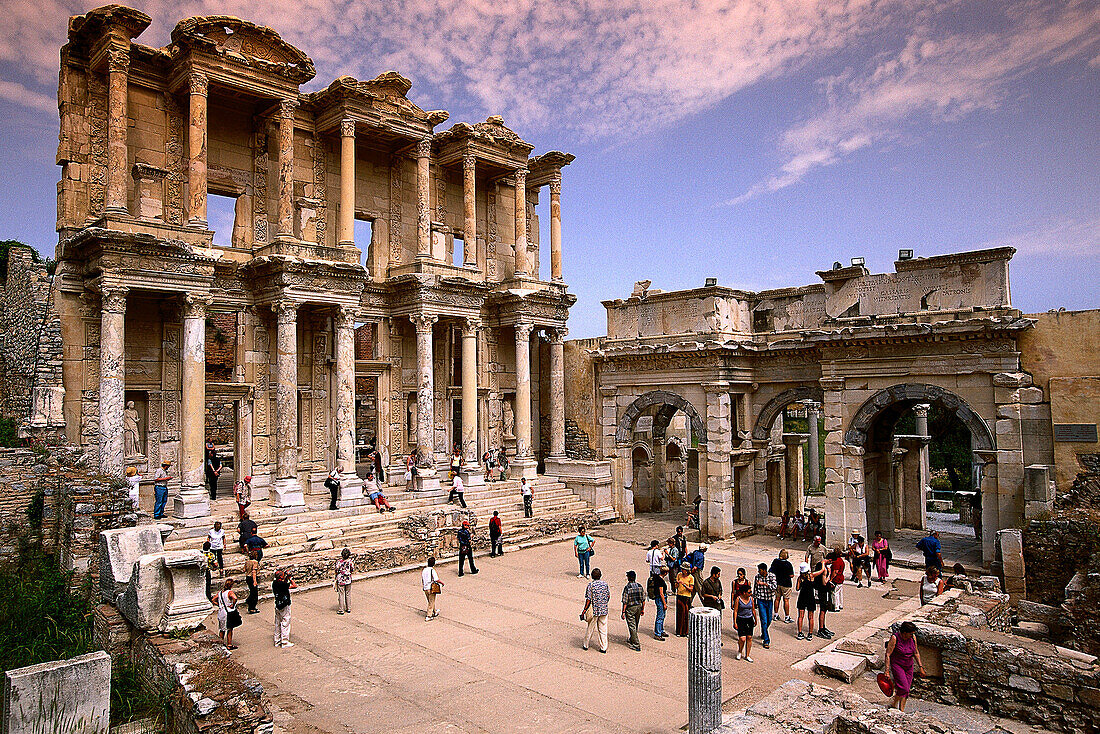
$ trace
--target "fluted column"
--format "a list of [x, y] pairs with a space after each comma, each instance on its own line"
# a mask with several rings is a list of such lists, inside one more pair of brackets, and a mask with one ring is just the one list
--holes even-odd
[[821, 488], [820, 457], [819, 420], [821, 407], [819, 403], [812, 401], [806, 403], [809, 432], [808, 448], [809, 454], [809, 486], [811, 490], [816, 492]]
[[477, 341], [479, 322], [473, 319], [466, 319], [462, 325], [462, 372], [461, 376], [462, 428], [462, 440], [464, 456], [464, 463], [476, 466], [479, 462], [477, 441], [478, 431], [478, 386]]
[[355, 121], [345, 117], [341, 122], [340, 192], [340, 207], [338, 225], [338, 242], [340, 246], [349, 247], [355, 246], [354, 237], [355, 191]]
[[280, 102], [278, 132], [279, 138], [278, 161], [279, 178], [278, 183], [277, 236], [283, 238], [293, 238], [293, 194], [294, 172], [294, 150], [293, 145], [295, 112], [298, 100], [287, 98]]
[[105, 204], [105, 212], [127, 214], [127, 152], [128, 130], [128, 84], [129, 50], [122, 48], [113, 48], [108, 51], [108, 68], [107, 177]]
[[529, 323], [517, 323], [515, 327], [516, 355], [516, 399], [515, 412], [516, 456], [518, 460], [532, 457], [531, 396], [530, 353], [530, 337], [534, 326]]
[[433, 327], [438, 317], [433, 315], [417, 314], [410, 317], [416, 330], [417, 384], [417, 441], [420, 452], [420, 466], [424, 468], [434, 468], [434, 370], [433, 347]]
[[476, 159], [473, 154], [468, 153], [463, 156], [463, 193], [464, 215], [464, 250], [463, 257], [464, 265], [468, 267], [476, 267], [480, 265], [477, 260], [476, 194]]
[[688, 734], [708, 734], [722, 724], [722, 682], [721, 677], [722, 645], [721, 612], [716, 609], [701, 607], [689, 611], [688, 650]]
[[187, 225], [204, 229], [208, 226], [207, 215], [207, 198], [208, 190], [207, 167], [207, 115], [208, 81], [205, 74], [194, 72], [188, 75], [189, 93]]
[[416, 148], [417, 168], [416, 188], [417, 192], [417, 258], [431, 258], [430, 185], [430, 171], [429, 167], [432, 143], [430, 138], [426, 138], [419, 141]]
[[550, 406], [550, 426], [551, 430], [550, 457], [557, 458], [565, 458], [565, 402], [564, 379], [564, 340], [567, 334], [567, 329], [562, 328], [554, 330], [549, 334], [550, 370], [550, 384], [549, 388]]
[[525, 168], [521, 168], [515, 171], [515, 204], [514, 208], [515, 246], [515, 266], [514, 270], [516, 276], [526, 276], [528, 267], [527, 258], [527, 216], [526, 193], [526, 176], [529, 171]]
[[298, 465], [297, 325], [297, 313], [299, 304], [290, 300], [280, 300], [273, 305], [277, 320], [275, 377], [276, 389], [276, 479], [273, 489], [273, 499], [278, 506], [304, 505], [302, 489], [297, 475]]
[[553, 281], [563, 281], [562, 268], [561, 220], [561, 172], [553, 174], [549, 185], [550, 193], [550, 235], [551, 257], [551, 277]]
[[336, 415], [335, 426], [337, 435], [336, 448], [337, 463], [342, 473], [355, 473], [355, 425], [354, 414], [355, 380], [354, 329], [356, 313], [353, 309], [341, 307], [336, 309], [335, 320]]
[[102, 289], [100, 344], [99, 425], [99, 441], [100, 469], [106, 475], [121, 476], [124, 469], [124, 457], [123, 420], [125, 383], [124, 374], [124, 347], [126, 296], [129, 289], [118, 287], [111, 287]]
[[205, 369], [206, 365], [205, 344], [206, 312], [211, 299], [206, 294], [189, 294], [183, 300], [182, 317], [181, 380], [182, 384], [181, 407], [180, 462], [179, 468], [181, 480], [180, 492], [174, 503], [173, 515], [182, 518], [198, 517], [210, 515], [209, 496], [204, 484], [205, 398]]

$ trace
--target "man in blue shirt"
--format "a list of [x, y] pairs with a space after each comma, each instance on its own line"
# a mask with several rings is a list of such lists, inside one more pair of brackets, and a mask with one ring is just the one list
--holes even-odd
[[942, 551], [942, 547], [938, 537], [938, 531], [932, 530], [929, 535], [921, 539], [915, 546], [924, 553], [926, 567], [934, 567], [942, 571], [943, 566]]
[[472, 549], [472, 539], [469, 521], [463, 521], [461, 529], [457, 533], [457, 539], [459, 547], [459, 567], [458, 576], [464, 576], [464, 561], [468, 559], [471, 573], [476, 575], [478, 571], [474, 564]]
[[703, 582], [702, 570], [704, 569], [705, 561], [705, 554], [708, 549], [708, 545], [704, 543], [699, 545], [698, 549], [688, 554], [685, 559], [691, 566], [691, 572], [695, 579], [694, 591], [702, 602], [702, 597], [701, 593]]

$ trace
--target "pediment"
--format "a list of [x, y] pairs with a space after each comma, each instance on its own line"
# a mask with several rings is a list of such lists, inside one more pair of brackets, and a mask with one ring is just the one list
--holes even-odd
[[283, 40], [279, 34], [272, 29], [254, 24], [232, 16], [206, 16], [186, 19], [177, 24], [172, 33], [173, 46], [200, 49], [214, 55], [241, 62], [249, 66], [269, 69], [283, 76], [302, 82], [312, 79], [316, 72], [312, 61], [304, 52]]

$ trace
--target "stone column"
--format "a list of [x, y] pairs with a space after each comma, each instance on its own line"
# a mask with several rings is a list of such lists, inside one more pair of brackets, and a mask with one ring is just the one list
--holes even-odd
[[293, 238], [294, 146], [294, 123], [297, 100], [288, 98], [280, 101], [278, 133], [279, 138], [278, 159], [278, 179], [277, 238]]
[[461, 383], [462, 421], [462, 440], [465, 463], [476, 466], [479, 460], [477, 440], [478, 432], [477, 418], [478, 414], [478, 376], [477, 353], [477, 335], [480, 324], [475, 319], [467, 319], [462, 324]]
[[915, 435], [925, 437], [929, 437], [928, 422], [928, 416], [931, 404], [916, 404], [913, 408], [915, 419]]
[[340, 185], [341, 189], [338, 228], [338, 244], [343, 247], [355, 247], [354, 236], [355, 190], [355, 121], [349, 118], [345, 118], [340, 122], [341, 142], [340, 173]]
[[919, 522], [919, 529], [927, 528], [927, 500], [931, 492], [930, 481], [931, 477], [930, 458], [930, 436], [928, 424], [928, 416], [931, 408], [931, 404], [918, 404], [913, 407], [915, 418], [915, 428], [916, 434], [924, 439], [919, 446], [919, 465], [916, 469], [919, 484], [914, 489], [919, 491], [920, 503], [918, 510]]
[[206, 365], [205, 344], [206, 310], [211, 298], [202, 294], [189, 294], [183, 299], [182, 320], [181, 376], [182, 388], [179, 474], [181, 478], [180, 492], [174, 501], [173, 513], [176, 517], [186, 518], [210, 515], [209, 495], [204, 483], [205, 395], [205, 371]]
[[551, 276], [553, 281], [562, 281], [561, 218], [560, 196], [561, 192], [561, 173], [557, 172], [552, 177], [549, 185], [550, 193], [550, 234], [551, 256]]
[[418, 142], [416, 148], [417, 170], [416, 186], [417, 196], [417, 259], [431, 258], [430, 184], [430, 160], [432, 143], [431, 138], [424, 138]]
[[477, 256], [476, 196], [476, 158], [472, 153], [468, 153], [463, 156], [463, 192], [464, 214], [464, 265], [468, 267], [480, 267]]
[[362, 481], [356, 474], [355, 449], [355, 372], [354, 331], [356, 312], [352, 308], [338, 307], [335, 313], [334, 325], [335, 329], [336, 393], [335, 427], [336, 433], [336, 462], [345, 478], [341, 483], [338, 506], [342, 507], [361, 503], [363, 496]]
[[99, 439], [100, 469], [105, 475], [122, 476], [124, 469], [124, 458], [123, 420], [125, 384], [124, 367], [124, 337], [127, 287], [104, 287], [101, 292], [100, 370], [99, 397]]
[[819, 422], [820, 412], [820, 403], [811, 401], [806, 403], [809, 431], [808, 447], [809, 455], [809, 487], [816, 491], [821, 488]]
[[803, 508], [803, 471], [802, 446], [807, 437], [800, 434], [783, 434], [783, 440], [785, 447], [785, 493], [783, 509], [789, 511], [792, 515]]
[[702, 537], [714, 539], [727, 537], [732, 531], [733, 499], [732, 495], [730, 455], [732, 451], [731, 401], [728, 382], [703, 383], [706, 399], [706, 412], [707, 446], [700, 446], [699, 456], [700, 490], [703, 500], [700, 505], [700, 527]]
[[189, 75], [188, 174], [187, 225], [204, 229], [208, 227], [207, 216], [207, 195], [208, 191], [207, 170], [207, 109], [208, 81], [206, 75], [196, 72]]
[[416, 331], [417, 376], [417, 442], [420, 454], [419, 466], [422, 474], [425, 469], [434, 472], [434, 368], [433, 327], [439, 317], [433, 315], [417, 314], [410, 317]]
[[521, 168], [515, 171], [515, 204], [514, 208], [515, 246], [515, 263], [514, 274], [518, 277], [527, 275], [527, 249], [528, 245], [527, 236], [526, 176], [529, 171], [525, 168]]
[[105, 203], [105, 213], [127, 214], [127, 206], [128, 84], [129, 50], [122, 48], [113, 48], [108, 51], [107, 62], [108, 103], [107, 138], [107, 177]]
[[717, 609], [702, 607], [689, 611], [688, 658], [688, 734], [708, 734], [722, 724], [722, 691], [721, 668], [722, 651], [721, 628], [721, 612]]
[[272, 490], [272, 500], [278, 507], [304, 505], [303, 491], [298, 476], [298, 450], [297, 321], [298, 303], [288, 300], [280, 300], [273, 305], [277, 321], [275, 378], [276, 388], [276, 478]]
[[550, 387], [549, 391], [550, 403], [550, 458], [565, 458], [566, 453], [565, 436], [565, 401], [564, 378], [564, 340], [568, 332], [566, 328], [552, 330], [549, 335], [550, 349]]
[[516, 456], [510, 468], [513, 478], [527, 477], [531, 479], [535, 479], [537, 465], [533, 458], [532, 448], [530, 350], [530, 339], [534, 324], [521, 322], [515, 324], [516, 386], [515, 411]]

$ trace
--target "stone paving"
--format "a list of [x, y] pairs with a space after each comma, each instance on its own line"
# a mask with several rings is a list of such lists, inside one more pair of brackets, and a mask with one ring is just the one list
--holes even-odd
[[[686, 641], [674, 637], [662, 643], [643, 635], [641, 654], [628, 649], [618, 601], [627, 569], [646, 571], [643, 548], [606, 537], [598, 540], [593, 565], [603, 569], [612, 588], [609, 653], [580, 649], [584, 626], [579, 620], [585, 581], [578, 578], [569, 543], [557, 543], [511, 552], [498, 559], [479, 558], [479, 575], [458, 578], [453, 563], [439, 567], [446, 588], [441, 600], [442, 617], [426, 623], [419, 572], [406, 572], [355, 582], [352, 615], [336, 616], [336, 596], [327, 588], [294, 596], [293, 649], [272, 648], [272, 602], [261, 602], [261, 614], [248, 617], [234, 639], [241, 646], [234, 656], [258, 675], [283, 715], [276, 721], [290, 734], [309, 732], [674, 732], [686, 723]], [[723, 657], [724, 709], [730, 711], [752, 704], [792, 677], [826, 680], [790, 667], [826, 645], [825, 640], [796, 641], [794, 625], [773, 624], [771, 650], [754, 645], [754, 664], [735, 660], [736, 644], [727, 615]], [[830, 616], [828, 626], [843, 636], [897, 604], [877, 588], [845, 590], [845, 611]], [[721, 567], [727, 587], [737, 567], [771, 559], [772, 549], [758, 537], [714, 544], [707, 558]], [[652, 630], [653, 609], [647, 604], [642, 628]], [[916, 572], [899, 568], [897, 576], [916, 578]]]

